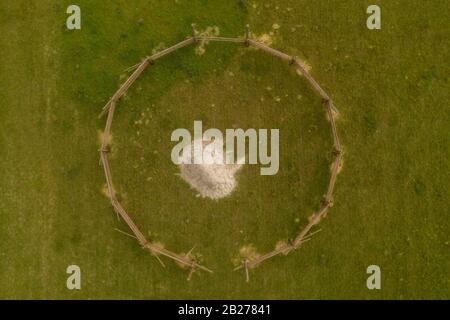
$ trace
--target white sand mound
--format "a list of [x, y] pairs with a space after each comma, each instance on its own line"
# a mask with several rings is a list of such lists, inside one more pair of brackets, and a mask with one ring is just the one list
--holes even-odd
[[203, 164], [190, 164], [193, 157], [195, 141], [189, 146], [185, 148], [186, 152], [183, 152], [183, 160], [180, 166], [181, 176], [190, 186], [199, 192], [199, 196], [214, 199], [221, 199], [231, 194], [236, 187], [237, 183], [234, 174], [243, 166], [239, 164], [226, 164], [225, 160], [224, 147], [223, 141], [219, 140], [212, 142], [202, 142], [203, 146]]

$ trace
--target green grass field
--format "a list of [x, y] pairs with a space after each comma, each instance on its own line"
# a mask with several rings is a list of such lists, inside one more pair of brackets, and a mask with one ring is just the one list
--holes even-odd
[[[17, 1], [0, 3], [0, 298], [106, 299], [214, 299], [395, 299], [450, 298], [449, 182], [450, 178], [449, 145], [450, 113], [448, 108], [450, 44], [449, 1], [393, 1], [242, 1], [96, 1], [78, 0], [82, 15], [82, 30], [66, 30], [66, 8], [72, 1]], [[194, 21], [200, 30], [217, 25], [221, 36], [241, 36], [249, 23], [255, 36], [271, 35], [272, 46], [308, 61], [313, 75], [333, 98], [341, 114], [337, 125], [345, 150], [344, 165], [336, 187], [335, 204], [321, 225], [322, 232], [296, 252], [270, 260], [251, 272], [251, 283], [246, 283], [243, 273], [231, 271], [240, 248], [252, 244], [260, 253], [272, 249], [277, 241], [292, 238], [319, 204], [329, 179], [332, 142], [322, 103], [305, 81], [286, 64], [259, 51], [232, 44], [210, 43], [200, 57], [191, 46], [162, 59], [144, 73], [118, 106], [113, 127], [111, 166], [122, 202], [145, 235], [177, 252], [185, 252], [195, 246], [202, 262], [215, 271], [213, 275], [197, 272], [191, 281], [186, 281], [187, 272], [165, 258], [166, 269], [132, 240], [113, 229], [128, 230], [124, 222], [118, 220], [103, 192], [105, 182], [97, 151], [104, 122], [96, 117], [123, 80], [126, 70], [161, 44], [172, 45], [189, 35]], [[239, 187], [230, 197], [217, 202], [195, 197], [196, 193], [176, 175], [178, 168], [170, 162], [171, 132], [178, 127], [192, 130], [194, 120], [203, 120], [204, 126], [220, 128], [280, 128], [280, 170], [277, 176], [259, 176], [259, 167], [247, 166], [238, 174]], [[66, 288], [66, 267], [72, 264], [81, 266], [83, 289], [71, 291]], [[366, 7], [378, 3], [382, 9], [382, 30], [366, 29]], [[366, 289], [366, 268], [374, 263], [382, 269], [382, 290]]]

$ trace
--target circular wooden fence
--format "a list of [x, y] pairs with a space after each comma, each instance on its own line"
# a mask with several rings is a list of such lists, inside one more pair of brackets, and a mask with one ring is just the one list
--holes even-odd
[[154, 255], [164, 267], [164, 264], [158, 256], [164, 256], [190, 269], [188, 281], [196, 270], [202, 270], [213, 274], [212, 270], [200, 264], [188, 254], [184, 255], [178, 254], [148, 240], [140, 230], [117, 199], [116, 192], [114, 187], [108, 158], [109, 148], [109, 141], [115, 109], [119, 101], [131, 86], [147, 68], [157, 60], [177, 50], [201, 41], [230, 42], [254, 47], [262, 50], [287, 62], [300, 71], [311, 86], [323, 100], [331, 126], [331, 132], [334, 144], [334, 160], [332, 166], [331, 174], [327, 189], [319, 209], [311, 217], [308, 224], [302, 228], [296, 236], [289, 242], [277, 247], [272, 251], [252, 259], [246, 259], [234, 270], [245, 269], [246, 281], [249, 281], [249, 269], [255, 268], [265, 261], [281, 254], [285, 255], [298, 248], [305, 242], [311, 239], [312, 235], [317, 232], [311, 232], [312, 228], [317, 225], [333, 205], [333, 192], [343, 157], [342, 147], [337, 133], [336, 122], [336, 116], [338, 112], [332, 100], [296, 57], [281, 52], [251, 38], [248, 27], [244, 38], [234, 38], [203, 36], [198, 33], [193, 24], [193, 35], [184, 40], [151, 56], [146, 57], [139, 63], [127, 70], [133, 73], [120, 87], [104, 107], [100, 116], [107, 115], [107, 119], [100, 150], [99, 150], [108, 189], [110, 201], [115, 211], [125, 222], [133, 233], [132, 237], [136, 238], [140, 245]]

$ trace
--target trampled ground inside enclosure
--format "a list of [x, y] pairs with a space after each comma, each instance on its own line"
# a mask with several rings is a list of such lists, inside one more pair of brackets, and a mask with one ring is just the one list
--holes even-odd
[[[449, 164], [448, 123], [449, 21], [443, 13], [450, 9], [447, 1], [422, 2], [382, 1], [382, 30], [370, 31], [365, 27], [367, 3], [316, 1], [222, 1], [214, 4], [202, 1], [114, 1], [106, 3], [81, 0], [82, 30], [68, 31], [65, 26], [67, 2], [41, 1], [17, 1], [0, 4], [0, 88], [0, 256], [0, 298], [361, 298], [446, 298], [450, 297], [448, 218]], [[99, 135], [105, 121], [96, 119], [103, 105], [124, 79], [124, 70], [158, 48], [176, 43], [189, 35], [192, 21], [202, 30], [219, 30], [221, 36], [242, 36], [247, 22], [256, 37], [272, 41], [271, 46], [302, 58], [312, 67], [311, 72], [333, 98], [341, 113], [337, 124], [345, 150], [345, 163], [336, 188], [335, 205], [319, 227], [323, 230], [296, 252], [269, 261], [251, 272], [251, 281], [246, 284], [243, 272], [231, 272], [239, 248], [252, 243], [259, 252], [271, 249], [277, 241], [293, 236], [317, 206], [326, 187], [331, 159], [330, 130], [321, 101], [288, 65], [258, 51], [231, 44], [211, 43], [202, 55], [192, 46], [159, 61], [141, 77], [117, 107], [112, 139], [111, 166], [122, 202], [145, 235], [180, 253], [195, 247], [203, 263], [214, 269], [215, 274], [198, 273], [187, 283], [187, 273], [165, 259], [166, 269], [132, 240], [113, 229], [127, 230], [125, 224], [118, 221], [104, 193], [104, 175], [98, 161]], [[206, 128], [280, 128], [280, 170], [277, 176], [260, 177], [259, 166], [244, 167], [237, 176], [238, 186], [229, 198], [214, 201], [195, 197], [196, 192], [174, 174], [179, 170], [170, 160], [170, 133], [178, 127], [192, 130], [193, 120], [202, 120]], [[73, 263], [82, 269], [82, 289], [71, 291], [66, 288], [66, 268]], [[366, 286], [366, 266], [378, 264], [382, 271], [382, 289], [370, 291]]]
[[[231, 271], [235, 262], [240, 263], [239, 250], [243, 247], [252, 246], [261, 253], [272, 250], [278, 241], [286, 241], [295, 237], [301, 227], [308, 223], [308, 218], [319, 208], [328, 184], [331, 163], [333, 159], [331, 131], [323, 104], [292, 69], [284, 63], [265, 54], [246, 48], [240, 51], [224, 70], [213, 72], [194, 82], [189, 79], [178, 81], [159, 101], [149, 104], [145, 94], [152, 86], [152, 69], [166, 69], [173, 61], [169, 58], [150, 69], [139, 83], [135, 94], [130, 94], [116, 115], [113, 127], [110, 160], [112, 171], [122, 203], [136, 219], [137, 224], [149, 230], [150, 239], [161, 242], [169, 248], [182, 248], [188, 250], [195, 245], [195, 252], [203, 253], [204, 263], [216, 270]], [[217, 128], [224, 132], [228, 128], [280, 128], [280, 157], [278, 174], [271, 176], [260, 176], [261, 165], [246, 165], [236, 175], [238, 184], [236, 190], [228, 197], [219, 201], [197, 197], [198, 192], [190, 188], [179, 176], [179, 167], [173, 164], [170, 158], [175, 142], [170, 142], [171, 133], [178, 128], [186, 128], [193, 134], [194, 120], [202, 120], [204, 129]], [[193, 50], [188, 49], [171, 58], [175, 60], [182, 55], [194, 55]]]

